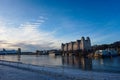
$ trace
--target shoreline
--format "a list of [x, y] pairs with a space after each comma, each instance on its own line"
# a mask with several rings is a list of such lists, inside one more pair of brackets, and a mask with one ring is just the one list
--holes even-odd
[[115, 73], [101, 72], [86, 71], [82, 71], [81, 69], [81, 71], [70, 69], [69, 69], [62, 67], [56, 67], [48, 66], [50, 67], [42, 66], [38, 66], [29, 64], [19, 63], [21, 62], [16, 62], [4, 61], [0, 60], [0, 65], [3, 65], [16, 68], [25, 70], [30, 71], [37, 72], [42, 74], [49, 75], [57, 77], [62, 77], [71, 79], [76, 80], [80, 80], [78, 79], [82, 80], [80, 79], [86, 80], [90, 80], [88, 79], [94, 80], [92, 79], [97, 80], [117, 80], [115, 79], [119, 80], [120, 79], [120, 75], [119, 73]]

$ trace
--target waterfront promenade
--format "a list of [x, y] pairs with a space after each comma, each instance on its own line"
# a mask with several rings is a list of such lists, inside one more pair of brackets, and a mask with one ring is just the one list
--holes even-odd
[[13, 62], [12, 64], [12, 62], [4, 61], [0, 61], [0, 80], [28, 80], [26, 79], [33, 80], [120, 80], [120, 74], [118, 73], [113, 73], [101, 72], [85, 71], [79, 71], [75, 69], [76, 70], [72, 69], [64, 68], [64, 69], [60, 67], [51, 67], [41, 66], [37, 66], [26, 64]]

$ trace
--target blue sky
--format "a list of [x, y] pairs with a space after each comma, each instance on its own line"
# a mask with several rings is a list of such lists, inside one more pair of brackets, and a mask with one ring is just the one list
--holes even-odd
[[70, 41], [74, 41], [81, 38], [83, 36], [87, 37], [88, 35], [91, 39], [92, 45], [99, 44], [111, 43], [120, 40], [120, 36], [119, 38], [120, 32], [120, 4], [119, 6], [120, 1], [118, 0], [0, 0], [0, 44], [1, 44], [0, 48], [6, 48], [15, 49], [19, 47], [20, 47], [25, 51], [33, 51], [37, 49], [43, 50], [44, 49], [60, 49], [61, 43], [70, 42]]

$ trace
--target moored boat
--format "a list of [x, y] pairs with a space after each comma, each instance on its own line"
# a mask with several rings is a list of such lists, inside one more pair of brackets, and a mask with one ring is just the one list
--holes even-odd
[[118, 52], [116, 50], [112, 49], [112, 50], [107, 49], [105, 50], [97, 50], [94, 55], [94, 57], [109, 57], [118, 56]]

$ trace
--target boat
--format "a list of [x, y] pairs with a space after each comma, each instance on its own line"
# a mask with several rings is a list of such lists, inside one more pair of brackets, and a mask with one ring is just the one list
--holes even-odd
[[118, 56], [118, 52], [115, 50], [114, 49], [110, 50], [111, 49], [107, 49], [105, 50], [97, 50], [94, 55], [94, 57], [109, 57]]

